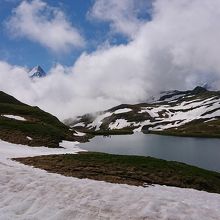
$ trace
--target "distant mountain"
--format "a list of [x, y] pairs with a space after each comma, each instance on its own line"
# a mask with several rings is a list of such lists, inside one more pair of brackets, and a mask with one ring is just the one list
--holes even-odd
[[141, 103], [133, 105], [127, 104], [123, 104], [102, 112], [83, 115], [71, 120], [66, 120], [66, 123], [75, 129], [96, 134], [108, 134], [131, 133], [141, 131], [147, 133], [157, 133], [170, 135], [191, 136], [220, 137], [220, 91], [209, 91], [202, 87], [196, 87], [195, 89], [187, 91], [173, 91], [163, 92], [161, 97], [150, 103]]
[[75, 141], [84, 141], [85, 136], [77, 136], [77, 133], [62, 123], [54, 116], [46, 112], [35, 106], [35, 107], [27, 105], [19, 101], [12, 96], [0, 91], [0, 139], [4, 140], [8, 142], [19, 144], [23, 144], [31, 146], [37, 146], [58, 147], [60, 142], [63, 140]]
[[42, 66], [35, 66], [35, 67], [31, 69], [28, 73], [29, 77], [32, 78], [36, 78], [34, 77], [39, 78], [47, 76], [46, 75], [45, 71], [40, 67]]

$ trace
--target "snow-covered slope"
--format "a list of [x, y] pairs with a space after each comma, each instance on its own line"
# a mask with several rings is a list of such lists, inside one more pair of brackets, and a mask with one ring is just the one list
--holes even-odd
[[219, 126], [220, 112], [220, 93], [208, 91], [201, 87], [197, 87], [191, 91], [175, 91], [163, 93], [161, 97], [152, 103], [144, 103], [133, 105], [128, 105], [124, 104], [113, 108], [103, 112], [99, 112], [95, 114], [90, 114], [78, 117], [78, 118], [68, 123], [73, 127], [90, 131], [107, 131], [124, 129], [125, 130], [139, 131], [144, 130], [145, 132], [171, 130], [178, 130], [183, 128], [183, 126], [190, 125], [192, 130], [192, 124], [206, 127], [213, 123]]
[[36, 66], [30, 70], [28, 74], [30, 78], [34, 78], [36, 77], [39, 78], [47, 76], [46, 75], [45, 71], [39, 66]]
[[[118, 220], [131, 219], [136, 220], [149, 219], [153, 220], [160, 219], [173, 219], [178, 220], [182, 219], [201, 220], [216, 220], [220, 219], [220, 195], [206, 192], [189, 189], [183, 189], [174, 187], [160, 186], [139, 187], [117, 184], [105, 183], [105, 182], [67, 177], [26, 166], [10, 160], [7, 158], [41, 155], [43, 154], [74, 153], [81, 151], [73, 144], [68, 143], [68, 149], [62, 149], [36, 148], [31, 148], [27, 146], [12, 144], [0, 141], [0, 220], [9, 220], [13, 219], [22, 220], [26, 219], [45, 220], [49, 219], [58, 220], [63, 219], [68, 220], [81, 219], [85, 220], [98, 219], [105, 219]], [[65, 141], [62, 146], [67, 147]]]

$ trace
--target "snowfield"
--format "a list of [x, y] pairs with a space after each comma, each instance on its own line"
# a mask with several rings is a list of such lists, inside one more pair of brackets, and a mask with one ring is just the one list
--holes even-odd
[[76, 153], [82, 150], [77, 147], [77, 143], [65, 142], [61, 144], [64, 148], [56, 149], [41, 147], [31, 147], [20, 145], [11, 144], [0, 140], [0, 220], [7, 220], [15, 219], [24, 220], [40, 220], [44, 219], [57, 220], [64, 220], [80, 219], [85, 220], [102, 219], [121, 219], [125, 220], [130, 219], [148, 219], [152, 220], [159, 219], [177, 219], [220, 220], [220, 195], [189, 189], [184, 189], [157, 185], [144, 188], [132, 186], [108, 183], [85, 179], [80, 179], [53, 174], [42, 170], [23, 165], [9, 159], [13, 157], [21, 157], [52, 154]]

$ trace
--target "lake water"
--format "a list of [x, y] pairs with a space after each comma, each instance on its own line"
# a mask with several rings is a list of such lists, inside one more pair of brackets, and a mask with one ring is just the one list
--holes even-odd
[[108, 153], [126, 155], [132, 155], [151, 156], [157, 158], [168, 160], [183, 162], [188, 164], [197, 166], [205, 169], [212, 170], [220, 172], [220, 139], [199, 138], [177, 137], [165, 136], [149, 134], [136, 133], [132, 135], [117, 135], [109, 137], [97, 136], [87, 143], [80, 144], [81, 148], [91, 151], [103, 152]]

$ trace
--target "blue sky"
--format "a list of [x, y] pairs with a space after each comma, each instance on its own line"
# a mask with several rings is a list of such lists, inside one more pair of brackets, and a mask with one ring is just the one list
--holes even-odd
[[[89, 18], [88, 14], [94, 4], [94, 0], [85, 0], [87, 1], [77, 0], [72, 1], [66, 0], [59, 1], [49, 0], [45, 1], [49, 6], [58, 8], [65, 14], [66, 18], [74, 27], [78, 29], [80, 33], [87, 43], [83, 48], [74, 48], [66, 52], [54, 52], [42, 45], [23, 36], [13, 37], [6, 27], [7, 20], [10, 20], [13, 15], [12, 11], [21, 4], [22, 1], [16, 0], [0, 0], [0, 19], [1, 23], [0, 34], [0, 60], [3, 60], [14, 65], [26, 66], [30, 68], [38, 64], [42, 66], [46, 71], [52, 67], [56, 63], [60, 63], [63, 65], [72, 65], [82, 52], [90, 52], [95, 50], [99, 46], [107, 41], [111, 44], [116, 44], [127, 43], [128, 38], [122, 34], [118, 33], [113, 34], [109, 34], [109, 22], [104, 22]], [[139, 15], [144, 17], [147, 13]]]
[[[157, 95], [160, 91], [173, 90], [183, 90], [192, 89], [196, 86], [207, 84], [213, 89], [220, 90], [220, 67], [219, 63], [220, 46], [219, 42], [220, 36], [220, 0], [209, 1], [193, 0], [63, 0], [0, 0], [0, 89], [31, 105], [36, 105], [49, 112], [64, 119], [76, 115], [103, 110], [124, 103], [134, 103], [145, 102], [147, 98]], [[33, 81], [28, 78], [26, 67], [32, 67], [39, 64], [50, 74], [38, 81]]]

